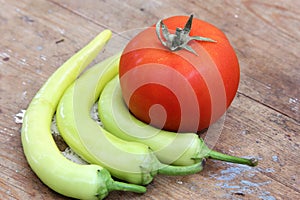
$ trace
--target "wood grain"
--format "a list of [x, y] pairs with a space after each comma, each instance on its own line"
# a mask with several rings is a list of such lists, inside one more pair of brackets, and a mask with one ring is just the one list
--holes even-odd
[[[114, 0], [109, 1], [101, 0], [97, 1], [37, 0], [16, 1], [0, 0], [0, 93], [0, 199], [68, 199], [51, 190], [42, 183], [31, 170], [23, 154], [20, 138], [21, 124], [16, 123], [16, 114], [27, 107], [31, 99], [44, 82], [62, 63], [102, 30], [109, 27], [114, 33], [114, 37], [102, 56], [118, 51], [138, 30], [156, 23], [158, 19], [174, 15], [187, 15], [194, 13], [196, 17], [208, 21], [224, 31], [235, 49], [239, 59], [241, 70], [241, 80], [237, 96], [226, 114], [222, 132], [213, 148], [219, 151], [239, 156], [258, 156], [260, 165], [253, 168], [209, 160], [203, 171], [195, 175], [170, 177], [159, 175], [147, 186], [148, 192], [143, 195], [121, 192], [112, 192], [107, 199], [246, 199], [300, 199], [299, 180], [300, 116], [299, 106], [300, 96], [300, 67], [299, 63], [300, 47], [300, 2], [289, 0], [233, 0], [199, 1], [185, 0], [173, 1], [169, 0], [161, 1], [152, 0], [146, 1], [126, 0], [122, 2]], [[100, 56], [94, 62], [104, 59]]]

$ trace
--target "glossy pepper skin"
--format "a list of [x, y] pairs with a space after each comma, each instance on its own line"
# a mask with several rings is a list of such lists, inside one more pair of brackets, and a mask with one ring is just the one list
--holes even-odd
[[77, 77], [80, 73], [98, 54], [103, 47], [111, 37], [111, 31], [105, 29], [87, 45], [63, 64], [47, 81], [40, 89], [32, 100], [28, 108], [24, 117], [21, 133], [21, 137], [24, 153], [29, 164], [32, 169], [41, 180], [42, 182], [55, 191], [66, 196], [79, 199], [102, 199], [108, 195], [109, 191], [114, 190], [134, 191], [141, 193], [146, 191], [145, 187], [128, 184], [113, 181], [107, 170], [98, 165], [80, 165], [72, 162], [63, 156], [57, 147], [53, 139], [50, 129], [52, 119], [59, 101], [65, 90]]

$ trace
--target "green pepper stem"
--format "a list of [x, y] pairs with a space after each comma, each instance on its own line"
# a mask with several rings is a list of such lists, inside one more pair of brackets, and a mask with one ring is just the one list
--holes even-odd
[[247, 165], [250, 166], [255, 166], [258, 164], [258, 160], [255, 158], [250, 158], [250, 159], [238, 157], [233, 156], [225, 154], [209, 149], [207, 145], [205, 143], [200, 137], [199, 139], [200, 151], [196, 157], [195, 158], [195, 159], [212, 158], [210, 159], [220, 160], [222, 161], [234, 163]]
[[121, 191], [126, 191], [138, 193], [145, 193], [146, 191], [146, 187], [139, 185], [127, 183], [116, 181], [113, 180], [110, 174], [106, 169], [103, 169], [98, 171], [99, 181], [99, 185], [98, 196], [97, 194], [98, 199], [102, 199], [106, 197], [107, 196], [109, 192], [118, 190]]
[[126, 191], [138, 193], [145, 193], [146, 191], [146, 187], [138, 185], [126, 183], [117, 181], [113, 181], [108, 187], [108, 190], [111, 191], [115, 190]]
[[178, 175], [180, 176], [194, 174], [199, 172], [202, 171], [203, 167], [205, 163], [205, 159], [204, 159], [200, 162], [198, 162], [192, 165], [186, 166], [175, 166], [163, 164], [161, 164], [159, 169], [158, 170], [158, 174], [161, 174], [173, 176]]
[[242, 164], [252, 166], [256, 166], [258, 164], [258, 160], [255, 158], [250, 158], [250, 159], [238, 157], [233, 156], [225, 154], [212, 150], [210, 150], [207, 155], [206, 158], [212, 158], [212, 159], [224, 161], [234, 163]]

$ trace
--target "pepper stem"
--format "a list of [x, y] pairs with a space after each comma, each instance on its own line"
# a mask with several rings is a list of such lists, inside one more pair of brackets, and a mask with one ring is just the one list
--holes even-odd
[[205, 159], [203, 159], [202, 162], [198, 162], [192, 165], [186, 166], [175, 166], [163, 164], [161, 164], [159, 169], [158, 170], [158, 174], [161, 174], [173, 176], [179, 175], [180, 176], [194, 174], [199, 172], [202, 171], [203, 167], [205, 163]]
[[212, 158], [212, 159], [224, 161], [234, 163], [242, 164], [250, 166], [256, 166], [258, 164], [258, 160], [256, 158], [252, 158], [248, 159], [239, 157], [232, 156], [218, 152], [216, 151], [212, 150], [207, 154], [207, 158]]
[[199, 140], [200, 145], [200, 149], [201, 149], [199, 153], [196, 157], [195, 159], [204, 158], [209, 158], [217, 160], [219, 160], [227, 162], [241, 164], [251, 166], [255, 166], [258, 164], [258, 160], [255, 158], [249, 158], [251, 159], [245, 158], [237, 157], [225, 154], [209, 149], [201, 138]]
[[109, 186], [108, 190], [111, 191], [115, 190], [126, 191], [138, 193], [145, 193], [146, 191], [146, 187], [138, 185], [126, 183], [117, 181], [113, 181]]
[[[156, 25], [156, 33], [161, 43], [170, 50], [172, 51], [176, 51], [181, 49], [185, 49], [195, 54], [196, 55], [198, 55], [192, 47], [188, 45], [189, 42], [193, 40], [211, 42], [216, 42], [216, 41], [209, 38], [197, 36], [190, 36], [189, 34], [191, 30], [193, 15], [191, 15], [188, 20], [183, 29], [181, 28], [176, 28], [175, 34], [171, 34], [168, 29], [166, 25], [164, 24], [162, 20], [159, 20]], [[162, 35], [161, 37], [161, 33], [162, 31]], [[164, 39], [162, 37], [163, 35]]]
[[146, 191], [146, 187], [139, 185], [138, 185], [116, 181], [113, 180], [108, 170], [104, 169], [100, 170], [98, 170], [98, 176], [99, 186], [97, 196], [96, 194], [97, 199], [104, 199], [108, 194], [111, 191], [119, 190], [120, 191], [126, 191], [138, 193], [145, 193]]

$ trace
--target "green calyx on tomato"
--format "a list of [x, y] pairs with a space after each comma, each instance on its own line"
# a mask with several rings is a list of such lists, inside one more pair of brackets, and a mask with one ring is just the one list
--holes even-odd
[[[229, 41], [223, 32], [213, 25], [205, 21], [187, 16], [174, 16], [165, 19], [142, 31], [129, 41], [122, 53], [120, 61], [119, 74], [121, 88], [124, 101], [133, 115], [140, 120], [155, 127], [170, 131], [185, 132], [193, 132], [200, 131], [208, 127], [222, 117], [236, 95], [240, 76], [238, 59]], [[193, 39], [197, 36], [203, 36], [199, 38], [212, 38], [215, 42]], [[193, 26], [190, 25], [193, 18]], [[165, 48], [171, 46], [174, 49]], [[177, 27], [184, 27], [182, 30]]]
[[[185, 49], [197, 55], [197, 54], [192, 47], [188, 45], [189, 42], [193, 40], [211, 42], [216, 42], [216, 41], [209, 38], [197, 36], [190, 36], [189, 34], [191, 30], [193, 15], [190, 15], [190, 17], [185, 25], [183, 29], [178, 27], [176, 28], [176, 32], [173, 34], [170, 33], [167, 27], [163, 22], [162, 20], [159, 20], [156, 25], [156, 33], [161, 43], [166, 47], [172, 51], [180, 50], [181, 49]], [[165, 40], [161, 37], [161, 31], [159, 30], [162, 30], [162, 35], [164, 36]]]

